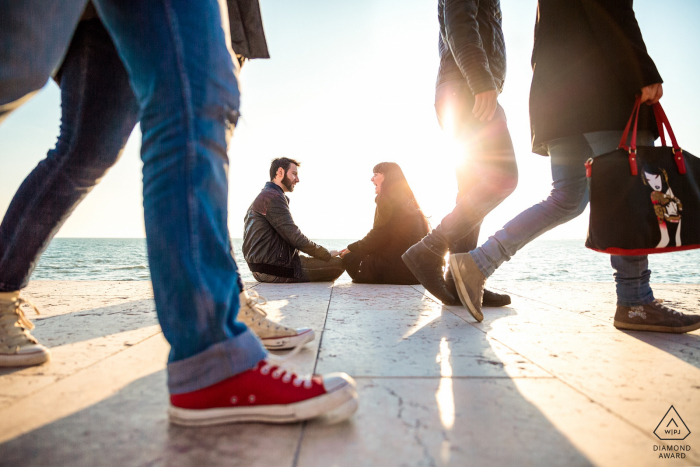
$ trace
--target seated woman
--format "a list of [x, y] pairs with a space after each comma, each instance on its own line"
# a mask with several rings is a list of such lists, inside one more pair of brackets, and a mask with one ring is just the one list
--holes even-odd
[[395, 284], [419, 284], [419, 282], [403, 262], [401, 256], [410, 247], [429, 233], [430, 227], [417, 202], [399, 165], [392, 162], [383, 162], [374, 167], [372, 181], [375, 185], [376, 207], [373, 227], [363, 239], [347, 246], [341, 253], [343, 265], [355, 283]]

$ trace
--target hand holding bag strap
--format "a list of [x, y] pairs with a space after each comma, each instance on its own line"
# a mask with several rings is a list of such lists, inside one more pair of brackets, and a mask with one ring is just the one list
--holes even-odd
[[679, 145], [674, 134], [667, 116], [659, 102], [653, 106], [654, 113], [658, 123], [659, 123], [663, 146], [666, 146], [665, 138], [663, 135], [663, 129], [665, 126], [671, 140], [673, 156], [680, 174], [686, 174], [686, 167], [682, 150]]
[[[618, 147], [627, 151], [631, 174], [635, 176], [638, 175], [638, 171], [636, 159], [637, 159], [637, 144], [636, 146], [637, 134], [638, 118], [641, 105], [641, 97], [637, 96], [632, 112], [622, 136], [620, 143]], [[627, 140], [629, 133], [629, 131], [633, 124], [633, 131], [630, 143], [630, 146], [627, 146]], [[634, 124], [632, 123], [634, 119]]]

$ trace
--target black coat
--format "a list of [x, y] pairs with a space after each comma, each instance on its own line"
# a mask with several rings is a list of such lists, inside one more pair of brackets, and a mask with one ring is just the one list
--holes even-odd
[[307, 238], [294, 223], [289, 208], [289, 200], [280, 187], [271, 182], [267, 182], [264, 188], [251, 205], [246, 214], [244, 220], [243, 255], [251, 271], [282, 277], [294, 277], [294, 270], [300, 268], [299, 251], [327, 262], [332, 258], [328, 250]]
[[419, 241], [429, 232], [429, 227], [424, 215], [411, 204], [405, 206], [389, 207], [382, 210], [377, 208], [373, 227], [363, 239], [348, 245], [349, 251], [362, 259], [362, 282], [408, 284], [417, 284], [418, 282], [400, 258], [406, 250]]
[[[558, 138], [598, 131], [623, 130], [631, 113], [636, 94], [645, 86], [662, 82], [660, 75], [648, 54], [634, 13], [632, 0], [539, 0], [534, 49], [532, 57], [533, 77], [530, 96], [530, 115], [533, 151], [546, 156], [546, 143]], [[646, 129], [657, 135], [653, 114], [646, 105], [640, 115], [640, 129]]]
[[227, 0], [231, 41], [234, 53], [238, 56], [250, 59], [263, 58], [269, 58], [269, 54], [263, 27], [259, 1], [257, 0]]
[[440, 64], [436, 86], [438, 90], [445, 83], [462, 82], [468, 86], [474, 95], [490, 90], [502, 90], [506, 71], [506, 63], [505, 44], [502, 29], [502, 16], [499, 0], [438, 0], [438, 17], [440, 28], [439, 46]]

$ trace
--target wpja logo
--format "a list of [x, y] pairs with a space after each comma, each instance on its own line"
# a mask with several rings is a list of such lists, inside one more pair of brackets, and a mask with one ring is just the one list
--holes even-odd
[[[690, 431], [675, 408], [671, 406], [657, 426], [653, 433], [661, 440], [666, 441], [676, 441], [685, 440], [690, 433]], [[654, 451], [659, 453], [659, 458], [686, 458], [686, 452], [691, 450], [691, 445], [670, 444], [668, 445], [654, 445]]]

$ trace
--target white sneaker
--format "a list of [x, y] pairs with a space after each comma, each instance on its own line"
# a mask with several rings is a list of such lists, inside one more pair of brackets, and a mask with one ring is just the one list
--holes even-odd
[[0, 367], [17, 367], [37, 365], [44, 363], [50, 359], [50, 350], [39, 343], [29, 332], [34, 326], [21, 309], [21, 304], [29, 304], [39, 315], [39, 310], [32, 304], [19, 296], [21, 292], [0, 293]]
[[243, 290], [239, 296], [241, 306], [238, 315], [238, 319], [249, 327], [261, 340], [267, 349], [278, 350], [291, 349], [315, 340], [315, 332], [310, 328], [305, 327], [296, 329], [285, 326], [268, 319], [267, 314], [259, 305], [266, 303], [265, 299], [259, 296], [257, 292]]

